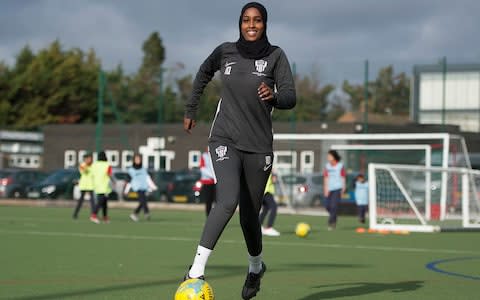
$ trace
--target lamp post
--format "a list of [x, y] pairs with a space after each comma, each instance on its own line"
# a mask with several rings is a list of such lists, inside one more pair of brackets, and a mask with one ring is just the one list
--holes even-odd
[[445, 131], [446, 121], [446, 80], [447, 64], [447, 60], [446, 56], [444, 56], [441, 61], [442, 67], [442, 123], [443, 131]]
[[[294, 142], [291, 142], [290, 147], [291, 163], [290, 170], [290, 174], [292, 177], [295, 172], [294, 165], [296, 168], [296, 160], [297, 156], [292, 153], [296, 152]], [[296, 133], [296, 119], [295, 110], [291, 109], [293, 110], [290, 110], [290, 125], [291, 133], [294, 134]], [[293, 198], [294, 196], [293, 185], [290, 185], [290, 191], [289, 189], [290, 199], [290, 205], [293, 205]], [[296, 65], [295, 61], [292, 65], [292, 72], [294, 80], [296, 79]]]
[[369, 67], [369, 63], [368, 58], [366, 61], [365, 59], [364, 72], [364, 109], [363, 132], [366, 133], [368, 132], [368, 95]]
[[103, 147], [102, 139], [103, 133], [103, 113], [104, 107], [105, 85], [105, 75], [102, 70], [99, 70], [98, 84], [97, 107], [97, 119], [95, 135], [95, 149], [97, 153], [101, 151]]

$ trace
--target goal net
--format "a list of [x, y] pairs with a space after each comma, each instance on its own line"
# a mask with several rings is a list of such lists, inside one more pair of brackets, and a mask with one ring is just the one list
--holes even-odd
[[[354, 214], [356, 209], [353, 184], [356, 176], [360, 173], [367, 175], [368, 164], [374, 163], [419, 165], [425, 167], [435, 166], [446, 167], [470, 167], [466, 146], [462, 137], [445, 133], [379, 133], [365, 134], [361, 133], [349, 134], [333, 134], [274, 134], [274, 151], [275, 155], [273, 170], [277, 174], [276, 199], [281, 204], [290, 207], [293, 213], [325, 213], [323, 190], [323, 170], [327, 161], [327, 154], [329, 150], [336, 149], [340, 154], [347, 173], [347, 191], [342, 197], [340, 208], [340, 214]], [[319, 128], [320, 132], [325, 128]]]
[[369, 188], [369, 210], [370, 228], [381, 230], [402, 230], [422, 232], [431, 232], [438, 231], [480, 229], [480, 171], [467, 168], [441, 167], [428, 167], [416, 165], [382, 164], [371, 163], [368, 168]]

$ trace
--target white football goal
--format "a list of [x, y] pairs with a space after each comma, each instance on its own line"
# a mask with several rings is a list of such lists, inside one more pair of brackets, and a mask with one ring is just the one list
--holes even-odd
[[369, 193], [369, 228], [380, 230], [401, 230], [421, 232], [427, 232], [480, 229], [480, 171], [468, 168], [442, 167], [428, 167], [417, 165], [383, 164], [370, 163], [368, 167]]
[[[347, 194], [343, 196], [344, 203], [350, 201], [354, 206], [352, 187], [352, 182], [356, 174], [361, 173], [366, 174], [369, 163], [401, 164], [416, 165], [425, 167], [436, 166], [445, 168], [452, 167], [471, 167], [465, 142], [463, 137], [446, 133], [363, 133], [348, 134], [322, 133], [303, 133], [299, 134], [274, 134], [274, 147], [275, 155], [273, 169], [280, 177], [276, 200], [294, 209], [309, 210], [314, 211], [322, 208], [323, 192], [322, 187], [323, 183], [322, 172], [326, 162], [327, 152], [332, 149], [336, 149], [340, 154], [348, 175], [347, 179], [348, 183]], [[441, 187], [440, 196], [445, 200], [447, 196], [446, 185], [448, 179], [446, 174], [441, 174]], [[424, 184], [430, 185], [429, 174]], [[425, 214], [430, 216], [429, 205]], [[327, 129], [319, 128], [320, 132]], [[429, 192], [427, 188], [427, 200]]]

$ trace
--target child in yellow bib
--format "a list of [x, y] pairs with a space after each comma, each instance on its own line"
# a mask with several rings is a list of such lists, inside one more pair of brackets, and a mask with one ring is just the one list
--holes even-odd
[[112, 173], [112, 168], [107, 161], [106, 153], [102, 151], [98, 153], [97, 161], [93, 163], [91, 168], [93, 179], [94, 191], [96, 195], [97, 200], [97, 204], [93, 213], [90, 218], [91, 221], [98, 224], [100, 222], [97, 216], [99, 210], [102, 209], [103, 213], [103, 219], [105, 223], [109, 223], [108, 212], [108, 196], [111, 192], [110, 182]]

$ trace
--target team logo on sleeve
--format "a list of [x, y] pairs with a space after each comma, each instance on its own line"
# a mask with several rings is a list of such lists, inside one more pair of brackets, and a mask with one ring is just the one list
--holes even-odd
[[263, 169], [265, 171], [269, 170], [271, 168], [272, 164], [272, 157], [270, 155], [266, 155], [268, 156], [265, 156], [265, 165]]
[[218, 157], [216, 161], [222, 161], [230, 158], [227, 156], [226, 155], [228, 150], [227, 146], [220, 146], [215, 149], [215, 151]]

